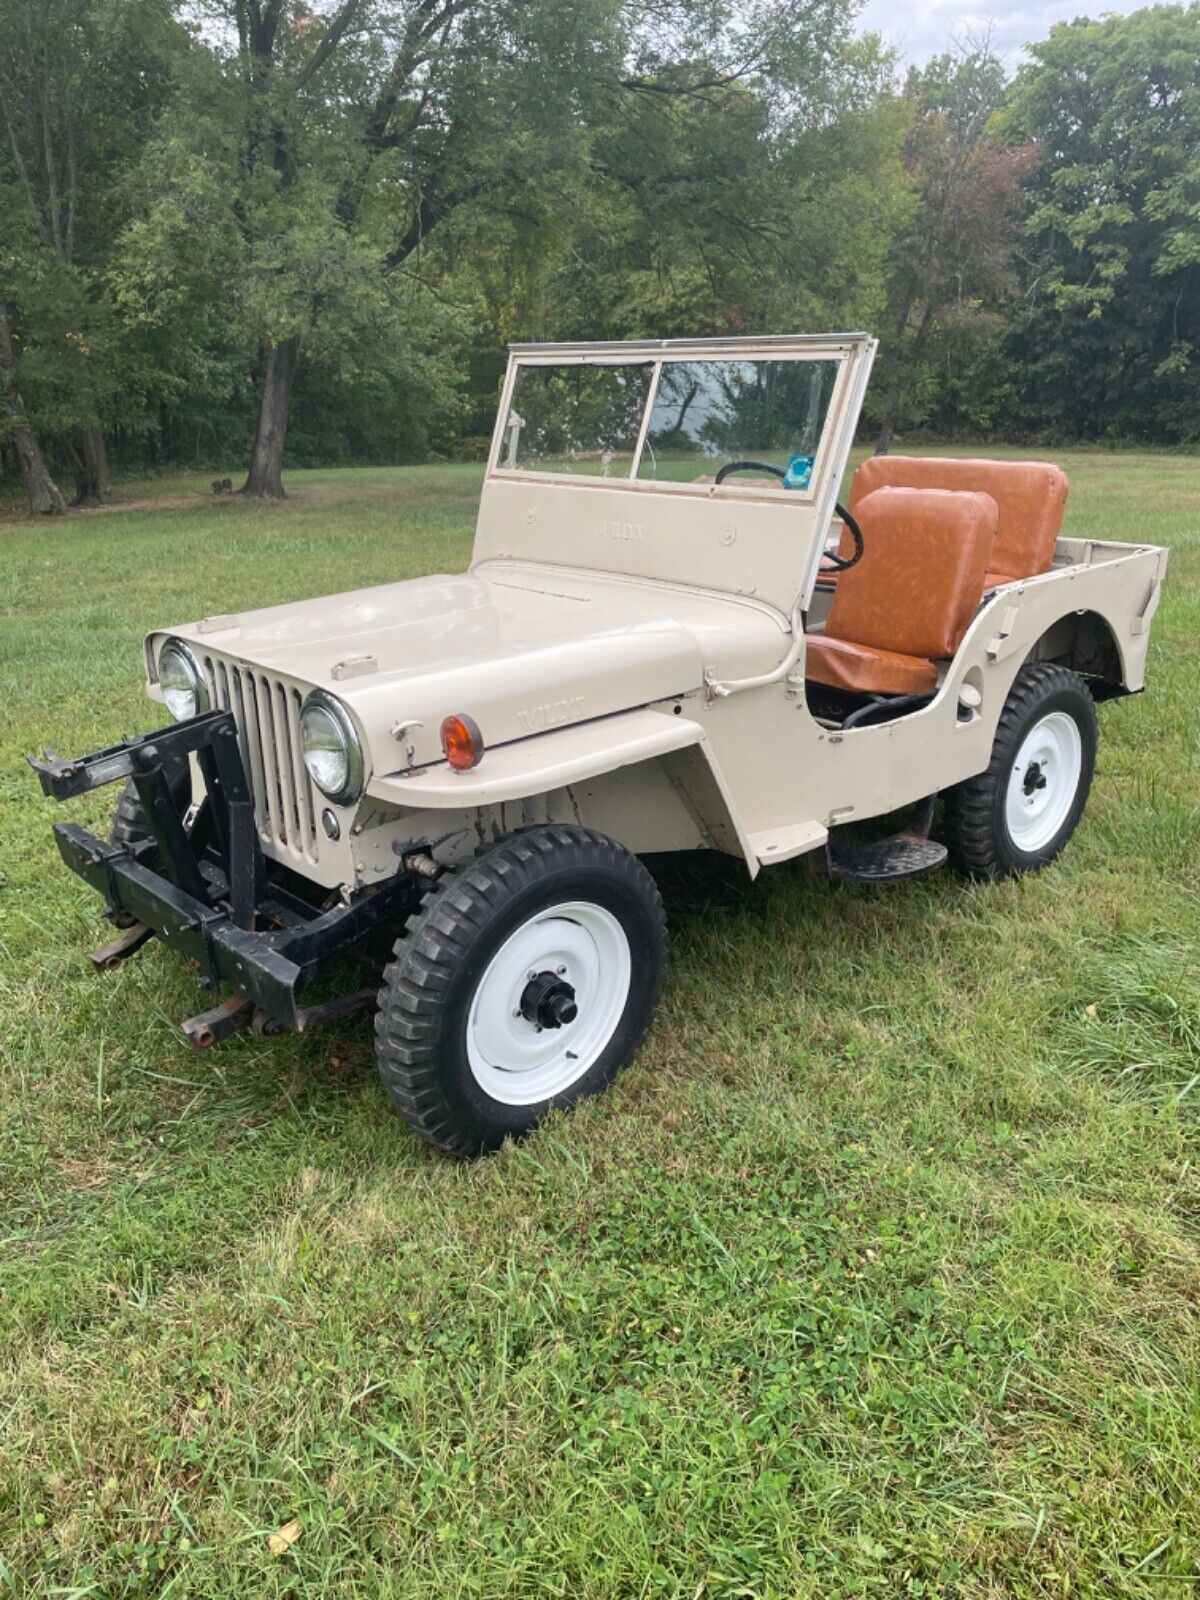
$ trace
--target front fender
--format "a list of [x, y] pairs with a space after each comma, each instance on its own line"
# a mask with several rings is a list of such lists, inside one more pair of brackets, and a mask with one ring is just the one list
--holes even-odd
[[365, 792], [387, 803], [422, 809], [468, 809], [531, 796], [578, 783], [599, 774], [705, 742], [704, 728], [689, 718], [644, 708], [563, 727], [487, 750], [478, 766], [462, 773], [445, 764], [373, 777]]
[[759, 860], [737, 814], [702, 725], [679, 712], [642, 708], [558, 729], [488, 750], [477, 768], [458, 773], [446, 765], [376, 776], [367, 784], [367, 795], [387, 804], [421, 811], [469, 811], [566, 789], [604, 774], [647, 762], [662, 761], [705, 833], [718, 847], [743, 855], [753, 875], [758, 870]]

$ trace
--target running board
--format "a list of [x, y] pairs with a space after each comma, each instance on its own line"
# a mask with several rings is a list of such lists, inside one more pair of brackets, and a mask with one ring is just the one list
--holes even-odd
[[949, 858], [946, 846], [921, 835], [905, 832], [862, 845], [843, 845], [830, 841], [827, 850], [829, 877], [834, 881], [878, 884], [922, 877], [940, 869]]

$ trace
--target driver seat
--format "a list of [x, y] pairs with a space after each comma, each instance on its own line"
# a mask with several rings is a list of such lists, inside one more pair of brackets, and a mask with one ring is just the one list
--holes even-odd
[[808, 636], [805, 669], [808, 681], [855, 694], [905, 695], [935, 691], [939, 677], [935, 661], [953, 658], [981, 601], [999, 520], [995, 499], [983, 492], [884, 487], [862, 498], [856, 512], [864, 537], [864, 554], [858, 563], [840, 575], [823, 633]]

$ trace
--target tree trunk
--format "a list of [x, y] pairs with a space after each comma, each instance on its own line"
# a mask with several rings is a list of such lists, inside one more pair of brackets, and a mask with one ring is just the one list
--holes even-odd
[[[881, 456], [889, 454], [894, 437], [896, 415], [898, 407], [900, 375], [902, 369], [915, 374], [933, 321], [934, 308], [931, 301], [926, 303], [920, 323], [908, 349], [904, 349], [902, 331], [896, 338], [896, 361], [886, 390], [881, 427], [874, 454]], [[911, 304], [906, 308], [901, 328], [906, 324], [911, 311]]]
[[74, 485], [73, 506], [109, 504], [113, 499], [105, 444], [99, 424], [92, 420], [56, 434], [54, 440], [56, 464], [60, 473], [70, 472]]
[[5, 306], [0, 302], [0, 387], [32, 515], [62, 514], [66, 510], [63, 497], [50, 475], [40, 448], [29, 424], [23, 401], [16, 383], [14, 351]]
[[107, 504], [112, 501], [111, 479], [103, 435], [98, 423], [93, 419], [83, 424], [78, 430], [85, 474], [86, 498], [89, 503]]
[[78, 445], [78, 436], [62, 429], [53, 436], [53, 457], [55, 470], [64, 478], [69, 474], [74, 486], [72, 505], [77, 506], [85, 503], [87, 484], [85, 467]]
[[262, 498], [285, 498], [282, 483], [282, 461], [288, 424], [292, 383], [299, 364], [301, 345], [300, 336], [294, 336], [267, 349], [264, 354], [262, 395], [255, 439], [247, 479], [239, 493], [248, 496]]
[[883, 418], [874, 453], [877, 457], [889, 454], [894, 436], [896, 405], [896, 394], [893, 386], [887, 393]]

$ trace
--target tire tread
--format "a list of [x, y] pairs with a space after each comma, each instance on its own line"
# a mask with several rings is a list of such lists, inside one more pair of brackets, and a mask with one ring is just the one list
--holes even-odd
[[[954, 869], [969, 877], [991, 879], [1009, 875], [1015, 870], [1005, 858], [995, 823], [1000, 796], [1007, 784], [1018, 732], [1041, 703], [1060, 690], [1081, 691], [1092, 704], [1085, 682], [1069, 668], [1050, 662], [1034, 662], [1025, 664], [1017, 674], [998, 721], [989, 765], [982, 774], [957, 785], [943, 794], [942, 832]], [[1041, 866], [1056, 855], [1069, 838], [1069, 831], [1033, 866]], [[1090, 713], [1094, 744], [1095, 712]], [[1090, 784], [1090, 772], [1085, 771], [1084, 784]]]
[[375, 1021], [377, 1060], [383, 1081], [394, 1106], [423, 1138], [443, 1151], [464, 1158], [481, 1153], [478, 1133], [462, 1124], [441, 1088], [438, 1049], [442, 1005], [473, 938], [511, 895], [537, 882], [548, 867], [597, 866], [625, 880], [650, 913], [657, 979], [649, 1010], [657, 999], [667, 958], [666, 920], [658, 890], [645, 867], [635, 856], [607, 837], [583, 827], [543, 823], [483, 847], [468, 865], [443, 875], [426, 894], [421, 907], [393, 948], [393, 959], [385, 969]]

